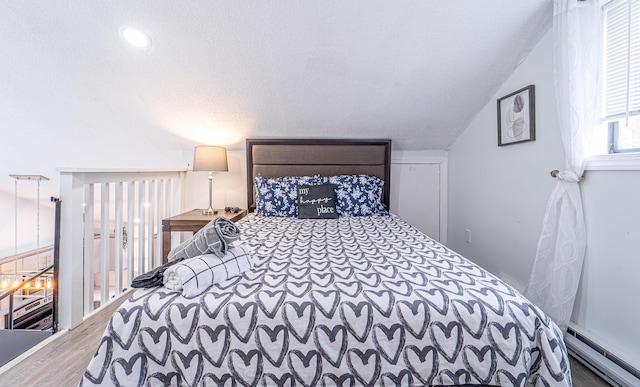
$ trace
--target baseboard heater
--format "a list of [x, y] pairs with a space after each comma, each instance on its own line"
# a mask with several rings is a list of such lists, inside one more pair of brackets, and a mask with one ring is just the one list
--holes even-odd
[[632, 387], [640, 385], [640, 371], [594, 342], [575, 330], [569, 327], [565, 336], [565, 341], [568, 351], [572, 356], [601, 377], [606, 381], [615, 386]]

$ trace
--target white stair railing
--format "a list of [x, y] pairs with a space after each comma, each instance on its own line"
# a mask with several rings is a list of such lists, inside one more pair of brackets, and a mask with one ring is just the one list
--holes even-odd
[[65, 169], [60, 171], [61, 229], [59, 275], [58, 280], [58, 329], [72, 329], [81, 323], [83, 319], [98, 306], [102, 306], [122, 293], [136, 276], [162, 264], [162, 219], [182, 212], [184, 179], [186, 170], [107, 170]]

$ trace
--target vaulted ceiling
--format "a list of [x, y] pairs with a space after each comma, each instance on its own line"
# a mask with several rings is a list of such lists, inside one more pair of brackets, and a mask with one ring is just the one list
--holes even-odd
[[[552, 0], [344, 1], [279, 0], [259, 1], [230, 1], [194, 0], [186, 1], [64, 0], [60, 1], [2, 1], [0, 9], [0, 189], [11, 189], [10, 173], [56, 175], [56, 167], [164, 168], [181, 166], [181, 153], [197, 144], [215, 144], [242, 149], [245, 137], [392, 137], [395, 150], [447, 149], [551, 26]], [[149, 50], [139, 50], [125, 43], [118, 34], [122, 26], [136, 26], [148, 34], [153, 42]]]

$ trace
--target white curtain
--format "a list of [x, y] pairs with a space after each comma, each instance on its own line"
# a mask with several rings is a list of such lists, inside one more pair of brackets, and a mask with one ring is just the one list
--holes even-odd
[[553, 29], [555, 91], [560, 130], [566, 159], [565, 169], [558, 174], [556, 187], [552, 192], [547, 205], [532, 271], [524, 295], [545, 311], [564, 332], [568, 327], [578, 286], [586, 248], [586, 233], [579, 181], [583, 173], [596, 112], [600, 55], [600, 9], [599, 0], [554, 0]]

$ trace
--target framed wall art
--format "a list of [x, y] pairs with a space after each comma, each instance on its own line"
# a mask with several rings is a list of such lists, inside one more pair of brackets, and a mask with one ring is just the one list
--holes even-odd
[[534, 85], [530, 85], [496, 100], [497, 101], [498, 135], [498, 146], [508, 145], [535, 140], [535, 89]]

